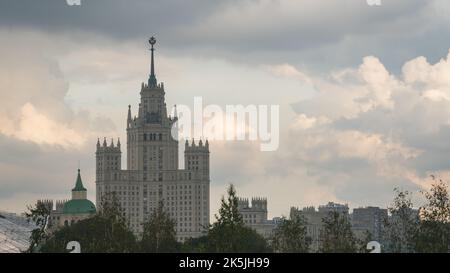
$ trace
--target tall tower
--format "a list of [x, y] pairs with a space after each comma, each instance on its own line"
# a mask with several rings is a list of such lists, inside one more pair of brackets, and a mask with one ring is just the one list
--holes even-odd
[[96, 149], [96, 181], [113, 180], [118, 180], [119, 172], [121, 169], [121, 148], [120, 139], [118, 139], [117, 144], [118, 145], [114, 145], [113, 138], [108, 146], [107, 142], [105, 137], [102, 146], [98, 138]]
[[176, 118], [168, 117], [163, 83], [157, 83], [154, 65], [154, 46], [156, 42], [156, 38], [152, 37], [148, 40], [151, 46], [151, 72], [147, 84], [142, 83], [140, 95], [141, 97], [138, 112], [138, 116], [133, 119], [131, 117], [131, 107], [129, 106], [127, 121], [127, 168], [130, 170], [143, 170], [145, 179], [158, 179], [162, 175], [157, 174], [155, 178], [153, 172], [159, 172], [165, 170], [174, 170], [178, 169], [178, 141], [172, 137], [171, 131], [172, 125], [176, 122]]
[[207, 139], [204, 145], [202, 140], [200, 140], [197, 145], [193, 139], [190, 146], [189, 143], [186, 139], [185, 148], [185, 169], [189, 170], [196, 171], [201, 175], [202, 179], [209, 179], [209, 143]]
[[96, 175], [97, 203], [100, 204], [103, 194], [114, 193], [118, 199], [123, 213], [134, 233], [139, 237], [143, 231], [143, 223], [147, 221], [158, 205], [162, 202], [167, 213], [176, 223], [177, 240], [183, 241], [189, 238], [201, 236], [205, 231], [205, 227], [209, 226], [209, 198], [210, 194], [209, 163], [209, 143], [201, 141], [186, 145], [185, 156], [185, 169], [179, 169], [178, 160], [177, 113], [172, 117], [167, 115], [164, 84], [157, 81], [155, 71], [155, 49], [156, 39], [152, 36], [149, 40], [151, 55], [150, 74], [147, 82], [141, 84], [139, 104], [133, 115], [132, 105], [128, 105], [128, 111], [126, 121], [127, 143], [127, 170], [121, 170], [121, 159], [120, 142], [116, 147], [113, 143], [108, 146], [105, 139], [102, 144], [97, 141], [96, 163], [97, 170]]

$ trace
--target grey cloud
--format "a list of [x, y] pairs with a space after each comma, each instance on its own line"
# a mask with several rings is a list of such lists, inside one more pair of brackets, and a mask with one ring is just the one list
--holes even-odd
[[[72, 187], [76, 177], [76, 170], [80, 161], [83, 172], [84, 181], [87, 187], [93, 189], [93, 177], [95, 173], [94, 166], [94, 157], [92, 153], [92, 149], [72, 150], [63, 149], [63, 147], [51, 145], [39, 145], [29, 142], [22, 141], [0, 134], [0, 150], [2, 151], [0, 163], [0, 171], [1, 175], [0, 182], [0, 199], [9, 198], [17, 194], [26, 193], [34, 193], [44, 198], [49, 195], [55, 194], [68, 195]], [[95, 140], [92, 140], [91, 148], [95, 146]]]
[[83, 40], [89, 43], [89, 37], [80, 37], [75, 33], [82, 31], [114, 38], [118, 40], [141, 40], [152, 34], [156, 34], [165, 48], [173, 53], [201, 57], [221, 57], [240, 62], [273, 63], [287, 62], [299, 64], [308, 64], [310, 69], [328, 67], [354, 65], [362, 55], [373, 54], [382, 57], [388, 67], [394, 67], [418, 52], [404, 45], [416, 44], [414, 48], [421, 51], [426, 50], [431, 57], [436, 57], [435, 50], [429, 52], [430, 44], [426, 41], [439, 39], [443, 42], [450, 42], [449, 38], [445, 38], [440, 34], [448, 28], [448, 24], [443, 24], [433, 10], [433, 4], [437, 1], [406, 0], [388, 1], [378, 8], [369, 7], [364, 0], [316, 1], [303, 0], [299, 1], [238, 1], [234, 0], [220, 1], [181, 1], [171, 0], [151, 1], [137, 0], [133, 1], [109, 0], [83, 1], [81, 6], [73, 7], [67, 6], [64, 0], [53, 0], [33, 1], [20, 0], [18, 1], [3, 1], [0, 5], [0, 25], [10, 29], [23, 27], [61, 33], [72, 36], [74, 40]]

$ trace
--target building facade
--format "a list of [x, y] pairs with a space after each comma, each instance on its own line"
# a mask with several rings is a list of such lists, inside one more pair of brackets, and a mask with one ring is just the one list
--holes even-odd
[[273, 231], [276, 227], [280, 219], [281, 218], [275, 218], [271, 220], [268, 219], [267, 198], [251, 198], [251, 204], [248, 198], [238, 198], [238, 212], [242, 215], [243, 219], [245, 225], [253, 229], [265, 238], [270, 239], [273, 233]]
[[366, 207], [364, 208], [354, 208], [351, 216], [352, 220], [352, 229], [356, 237], [361, 240], [365, 240], [367, 237], [367, 232], [369, 232], [371, 236], [372, 240], [381, 241], [382, 237], [383, 223], [387, 219], [388, 215], [387, 209], [382, 209], [378, 207]]
[[290, 214], [291, 219], [298, 216], [303, 216], [307, 222], [307, 235], [310, 239], [311, 244], [310, 247], [312, 251], [318, 251], [320, 244], [320, 233], [323, 226], [323, 219], [328, 216], [330, 212], [337, 212], [348, 216], [349, 208], [347, 204], [341, 204], [330, 202], [325, 205], [319, 206], [317, 210], [314, 206], [306, 207], [300, 209], [295, 207], [291, 207]]
[[54, 231], [63, 226], [69, 226], [77, 222], [91, 217], [95, 215], [96, 211], [96, 207], [91, 201], [87, 199], [87, 189], [83, 185], [80, 172], [78, 168], [78, 173], [74, 188], [72, 190], [72, 196], [71, 200], [57, 200], [55, 208], [52, 200], [47, 200], [39, 201], [37, 202], [42, 202], [46, 205], [50, 212], [48, 224], [48, 228], [50, 231]]
[[129, 222], [131, 228], [136, 235], [141, 235], [143, 231], [143, 224], [161, 201], [167, 213], [176, 221], [177, 240], [183, 241], [189, 238], [201, 236], [209, 224], [210, 192], [209, 157], [209, 143], [201, 140], [196, 143], [186, 141], [184, 155], [185, 168], [179, 170], [177, 117], [168, 116], [165, 98], [164, 83], [157, 83], [154, 64], [154, 45], [156, 41], [153, 37], [149, 40], [151, 47], [151, 61], [150, 76], [147, 83], [142, 83], [140, 93], [140, 101], [136, 117], [132, 115], [131, 106], [128, 107], [128, 115], [126, 121], [127, 141], [126, 145], [127, 161], [125, 170], [121, 170], [121, 144], [119, 139], [115, 145], [113, 141], [108, 145], [105, 138], [102, 145], [98, 139], [96, 153], [96, 173], [97, 205], [101, 204], [101, 200], [108, 194], [113, 193], [117, 198], [121, 206], [122, 212]]

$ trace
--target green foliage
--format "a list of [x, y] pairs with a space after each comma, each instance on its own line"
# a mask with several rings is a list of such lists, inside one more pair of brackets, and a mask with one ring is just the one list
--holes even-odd
[[54, 253], [63, 252], [67, 252], [66, 247], [67, 243], [71, 241], [78, 241], [81, 246], [81, 252], [86, 253], [124, 253], [135, 252], [137, 248], [136, 240], [132, 232], [129, 230], [127, 222], [120, 212], [120, 206], [115, 196], [110, 196], [102, 199], [101, 210], [94, 217], [77, 222], [69, 226], [63, 227], [55, 232], [42, 246], [40, 252], [49, 252]]
[[320, 242], [319, 251], [323, 253], [353, 253], [358, 251], [358, 246], [357, 241], [353, 233], [351, 228], [351, 224], [349, 220], [348, 215], [333, 211], [328, 214], [328, 216], [322, 219], [323, 226], [320, 232]]
[[372, 251], [367, 249], [367, 244], [372, 241], [373, 241], [373, 237], [370, 231], [366, 230], [365, 232], [364, 230], [363, 239], [361, 240], [356, 240], [358, 247], [358, 252], [361, 253], [369, 253]]
[[176, 252], [180, 246], [176, 240], [175, 221], [169, 217], [169, 216], [164, 210], [163, 204], [161, 201], [159, 205], [151, 215], [148, 221], [144, 225], [144, 231], [142, 240], [140, 243], [141, 247], [141, 251], [145, 252], [156, 253], [165, 253]]
[[47, 226], [51, 208], [48, 207], [44, 202], [38, 201], [34, 207], [28, 205], [28, 212], [25, 213], [26, 217], [29, 222], [33, 222], [35, 224], [36, 228], [32, 230], [29, 241], [30, 241], [30, 246], [25, 252], [29, 253], [39, 251], [40, 244], [46, 240], [48, 236], [46, 232], [46, 228]]
[[231, 183], [227, 191], [228, 195], [227, 200], [222, 196], [221, 202], [221, 206], [219, 210], [219, 216], [215, 215], [217, 221], [214, 226], [240, 226], [244, 225], [243, 219], [241, 215], [238, 210], [238, 199], [236, 195], [236, 191], [233, 185]]
[[309, 247], [311, 240], [307, 235], [307, 223], [306, 219], [302, 216], [295, 216], [291, 219], [282, 218], [280, 222], [274, 232], [272, 239], [272, 248], [274, 252], [289, 253], [304, 253], [308, 252]]
[[270, 250], [265, 239], [254, 230], [245, 226], [241, 215], [238, 210], [238, 199], [233, 185], [230, 185], [227, 192], [228, 196], [226, 200], [223, 196], [221, 202], [221, 207], [219, 210], [219, 215], [216, 215], [216, 221], [209, 229], [207, 235], [201, 238], [189, 240], [188, 242], [184, 244], [183, 249], [188, 249], [192, 247], [191, 251], [218, 253], [234, 253], [267, 252]]
[[206, 251], [213, 253], [262, 253], [269, 252], [270, 250], [265, 239], [255, 231], [253, 229], [243, 226], [221, 225], [216, 225], [208, 232]]
[[421, 220], [416, 241], [416, 251], [423, 253], [447, 253], [450, 249], [450, 191], [448, 185], [441, 180], [436, 181], [433, 175], [434, 183], [429, 192], [423, 192], [427, 202], [420, 210], [420, 214]]
[[183, 253], [207, 253], [208, 251], [208, 236], [200, 236], [202, 237], [195, 238], [191, 238], [185, 241], [180, 247], [180, 252]]
[[409, 253], [414, 252], [414, 247], [419, 225], [419, 221], [417, 213], [414, 211], [411, 199], [411, 193], [407, 191], [402, 191], [398, 189], [394, 189], [396, 195], [391, 205], [388, 209], [391, 216], [387, 219], [385, 219], [384, 224], [383, 241], [386, 252], [399, 253]]
[[41, 252], [58, 253], [68, 252], [66, 248], [67, 243], [71, 241], [76, 241], [80, 243], [81, 247], [81, 252], [86, 253], [127, 253], [134, 252], [137, 248], [135, 237], [132, 232], [123, 225], [110, 219], [102, 217], [100, 214], [93, 217], [80, 221], [69, 226], [64, 227], [55, 232], [52, 236], [41, 248]]

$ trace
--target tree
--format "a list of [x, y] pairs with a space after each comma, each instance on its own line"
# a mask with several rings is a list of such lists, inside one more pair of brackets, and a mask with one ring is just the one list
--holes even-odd
[[384, 222], [383, 241], [385, 252], [400, 253], [407, 253], [414, 252], [415, 238], [416, 237], [419, 225], [418, 213], [413, 209], [413, 205], [411, 199], [411, 193], [407, 191], [402, 191], [396, 188], [394, 191], [396, 195], [391, 205], [388, 209], [390, 216]]
[[418, 234], [416, 241], [416, 252], [445, 253], [450, 250], [450, 191], [448, 185], [441, 180], [437, 181], [433, 175], [432, 177], [434, 182], [429, 192], [423, 192], [427, 202], [424, 206], [420, 208], [420, 224]]
[[227, 190], [228, 195], [227, 200], [222, 196], [221, 202], [221, 206], [219, 210], [219, 216], [215, 215], [217, 221], [216, 226], [226, 225], [233, 226], [240, 226], [244, 225], [243, 218], [238, 209], [238, 199], [236, 195], [236, 191], [232, 183]]
[[200, 236], [202, 237], [195, 238], [191, 238], [187, 239], [184, 243], [181, 244], [180, 248], [180, 252], [183, 253], [207, 253], [208, 251], [208, 236]]
[[362, 239], [357, 239], [358, 248], [360, 253], [368, 253], [372, 251], [373, 250], [367, 249], [367, 244], [372, 241], [373, 241], [373, 236], [370, 231], [367, 230], [366, 229], [362, 235]]
[[67, 252], [66, 247], [67, 243], [71, 241], [76, 241], [80, 243], [81, 247], [81, 252], [86, 253], [126, 253], [135, 252], [137, 248], [136, 240], [132, 232], [129, 228], [126, 220], [122, 215], [120, 205], [115, 196], [115, 195], [103, 197], [99, 211], [94, 217], [77, 222], [69, 226], [65, 226], [53, 233], [49, 239], [42, 246], [41, 251], [54, 253], [63, 252]]
[[178, 243], [176, 240], [175, 221], [169, 217], [169, 215], [164, 211], [164, 207], [161, 201], [158, 206], [151, 215], [149, 219], [144, 225], [144, 231], [142, 240], [140, 244], [141, 246], [141, 251], [145, 252], [158, 253], [162, 252], [165, 253], [173, 252], [177, 251], [178, 247]]
[[226, 200], [222, 196], [221, 203], [221, 207], [219, 211], [219, 215], [216, 215], [216, 221], [209, 229], [206, 238], [197, 240], [201, 244], [197, 245], [198, 249], [202, 249], [208, 252], [229, 253], [268, 252], [269, 248], [265, 239], [254, 230], [245, 226], [241, 215], [238, 210], [238, 199], [233, 185], [230, 185], [227, 192], [228, 196]]
[[34, 207], [28, 205], [28, 212], [25, 213], [28, 222], [33, 222], [36, 228], [32, 230], [29, 241], [30, 241], [30, 246], [25, 252], [29, 253], [38, 251], [41, 244], [47, 239], [48, 235], [46, 230], [48, 223], [50, 213], [52, 208], [44, 202], [38, 201]]
[[290, 253], [304, 253], [308, 252], [309, 247], [311, 240], [307, 235], [307, 222], [304, 216], [296, 215], [291, 219], [287, 219], [283, 217], [278, 225], [275, 229], [272, 239], [272, 248], [275, 252]]
[[320, 240], [319, 251], [325, 253], [353, 253], [358, 251], [358, 246], [357, 241], [353, 233], [351, 228], [351, 224], [349, 220], [348, 215], [334, 211], [331, 211], [328, 216], [322, 219], [323, 225], [319, 235]]

